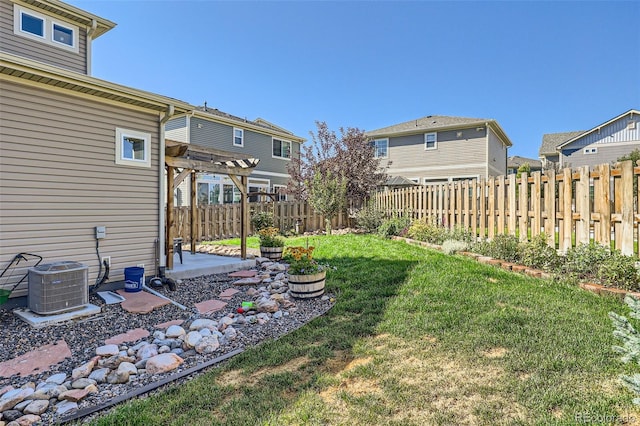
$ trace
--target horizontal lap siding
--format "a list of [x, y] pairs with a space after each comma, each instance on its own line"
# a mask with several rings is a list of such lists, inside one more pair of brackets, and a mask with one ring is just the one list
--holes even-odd
[[497, 176], [506, 174], [506, 167], [507, 149], [492, 129], [488, 129], [488, 145], [489, 149], [488, 166], [488, 172], [489, 176]]
[[[0, 50], [9, 53], [21, 56], [52, 65], [84, 74], [87, 74], [86, 55], [87, 50], [86, 39], [86, 29], [82, 28], [78, 28], [78, 45], [79, 49], [77, 53], [54, 45], [24, 37], [15, 34], [13, 29], [14, 21], [14, 7], [12, 2], [5, 0], [0, 0]], [[43, 12], [37, 9], [32, 9], [40, 15], [44, 15]], [[66, 22], [56, 16], [55, 19], [61, 22]], [[73, 23], [71, 24], [77, 26], [77, 24]]]
[[[89, 266], [89, 285], [94, 283], [99, 268], [93, 227], [100, 225], [107, 227], [107, 238], [100, 241], [100, 256], [112, 256], [111, 281], [123, 279], [123, 268], [143, 263], [150, 274], [154, 261], [153, 241], [158, 237], [158, 119], [155, 115], [3, 81], [0, 85], [2, 100], [0, 107], [1, 138], [0, 171], [0, 268], [4, 268], [18, 252], [28, 252], [43, 255], [45, 263], [60, 260], [74, 260]], [[115, 127], [151, 133], [152, 155], [151, 169], [115, 165]]]

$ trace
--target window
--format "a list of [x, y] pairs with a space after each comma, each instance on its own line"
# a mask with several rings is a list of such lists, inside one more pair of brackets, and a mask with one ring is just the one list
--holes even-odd
[[26, 33], [32, 34], [39, 37], [45, 37], [44, 28], [44, 19], [34, 15], [24, 12], [20, 12], [20, 30]]
[[151, 167], [151, 157], [150, 153], [151, 147], [151, 134], [124, 129], [116, 128], [116, 156], [115, 160], [116, 164], [143, 167]]
[[437, 133], [428, 133], [424, 135], [425, 146], [425, 150], [430, 150], [437, 149]]
[[64, 45], [72, 47], [74, 46], [74, 40], [73, 35], [74, 33], [73, 29], [64, 26], [53, 22], [53, 36], [52, 40], [58, 43], [64, 44]]
[[273, 187], [272, 192], [276, 194], [275, 199], [277, 201], [287, 201], [287, 194], [283, 192], [286, 188], [286, 186], [284, 185], [278, 185], [274, 184]]
[[286, 159], [291, 159], [291, 142], [277, 139], [273, 138], [273, 157], [281, 158]]
[[388, 156], [388, 139], [377, 139], [372, 142], [372, 144], [374, 148], [374, 157], [377, 158], [387, 158]]
[[243, 129], [234, 128], [233, 133], [234, 136], [233, 141], [233, 145], [236, 146], [243, 147], [244, 143], [244, 133]]
[[79, 53], [78, 40], [79, 28], [73, 25], [33, 11], [17, 4], [14, 4], [14, 34], [25, 37], [73, 51]]
[[585, 148], [584, 150], [584, 154], [586, 155], [591, 154], [596, 154], [597, 152], [597, 148]]

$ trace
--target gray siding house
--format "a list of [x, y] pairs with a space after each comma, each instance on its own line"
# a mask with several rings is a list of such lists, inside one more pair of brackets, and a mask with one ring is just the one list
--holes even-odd
[[[62, 260], [79, 262], [89, 266], [89, 284], [95, 284], [101, 260], [95, 251], [98, 244], [100, 256], [111, 258], [110, 280], [122, 280], [124, 268], [144, 263], [149, 271], [154, 263], [154, 239], [164, 239], [164, 123], [173, 114], [183, 114], [193, 108], [187, 103], [94, 78], [89, 75], [91, 40], [114, 27], [114, 23], [58, 1], [40, 1], [18, 2], [0, 0], [0, 268], [4, 269], [17, 254], [23, 252], [38, 254], [48, 263]], [[106, 238], [96, 240], [95, 226], [106, 226]], [[27, 290], [26, 281], [11, 296], [25, 295]]]
[[542, 171], [542, 165], [541, 161], [537, 159], [529, 158], [518, 156], [511, 156], [507, 158], [507, 174], [517, 174], [518, 170], [522, 165], [527, 164], [529, 165], [531, 172], [538, 171]]
[[632, 109], [586, 131], [550, 134], [544, 134], [540, 152], [540, 156], [546, 169], [553, 167], [562, 168], [566, 167], [595, 166], [600, 164], [616, 162], [618, 158], [628, 154], [635, 149], [640, 149], [640, 110]]
[[[285, 187], [290, 177], [287, 170], [292, 158], [298, 158], [300, 151], [300, 146], [304, 139], [263, 119], [248, 120], [205, 106], [196, 108], [187, 114], [177, 116], [166, 123], [165, 132], [167, 139], [202, 147], [217, 149], [238, 153], [243, 158], [257, 158], [261, 160], [248, 179], [249, 193], [278, 193], [277, 199], [286, 201], [286, 193], [279, 194]], [[233, 203], [239, 201], [240, 193], [227, 176], [202, 173], [197, 177], [197, 201], [199, 205], [212, 204]], [[175, 195], [175, 206], [184, 206], [190, 204], [190, 181], [186, 180], [177, 187]], [[250, 201], [271, 200], [269, 196], [255, 195], [250, 197]]]
[[438, 183], [461, 179], [483, 178], [507, 174], [507, 149], [513, 144], [496, 120], [442, 116], [427, 116], [418, 119], [367, 132], [378, 158], [382, 158], [390, 176], [401, 176], [411, 181], [422, 184]]

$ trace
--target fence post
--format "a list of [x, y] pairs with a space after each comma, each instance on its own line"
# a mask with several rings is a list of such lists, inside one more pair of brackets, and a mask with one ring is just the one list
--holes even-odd
[[500, 175], [497, 180], [497, 218], [497, 235], [505, 234], [505, 191], [505, 175]]
[[544, 192], [545, 196], [545, 211], [546, 215], [545, 226], [545, 231], [547, 238], [547, 244], [555, 249], [556, 245], [555, 241], [556, 223], [556, 196], [557, 198], [556, 183], [555, 170], [550, 170], [545, 173], [547, 179]]
[[578, 214], [575, 226], [576, 230], [576, 245], [581, 244], [588, 244], [590, 240], [590, 221], [591, 217], [590, 210], [590, 196], [589, 173], [589, 166], [583, 166], [578, 169], [579, 179], [576, 183], [576, 198], [575, 202], [576, 206], [576, 212]]
[[528, 241], [529, 218], [528, 192], [528, 174], [525, 172], [523, 172], [520, 177], [519, 190], [519, 241]]
[[632, 160], [627, 160], [620, 163], [621, 175], [621, 191], [622, 195], [621, 216], [622, 221], [621, 226], [621, 235], [616, 235], [616, 242], [621, 239], [620, 249], [623, 255], [634, 255], [633, 239], [634, 231], [633, 181], [634, 177]]

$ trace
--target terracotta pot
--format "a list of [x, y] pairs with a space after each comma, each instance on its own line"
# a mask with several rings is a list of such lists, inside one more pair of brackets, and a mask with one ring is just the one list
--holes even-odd
[[282, 257], [283, 251], [283, 247], [262, 247], [261, 245], [260, 249], [262, 258], [263, 257], [269, 259], [272, 261], [279, 261]]
[[320, 296], [324, 294], [326, 275], [326, 270], [315, 274], [304, 275], [288, 274], [288, 280], [289, 290], [292, 296], [296, 298], [312, 298]]

